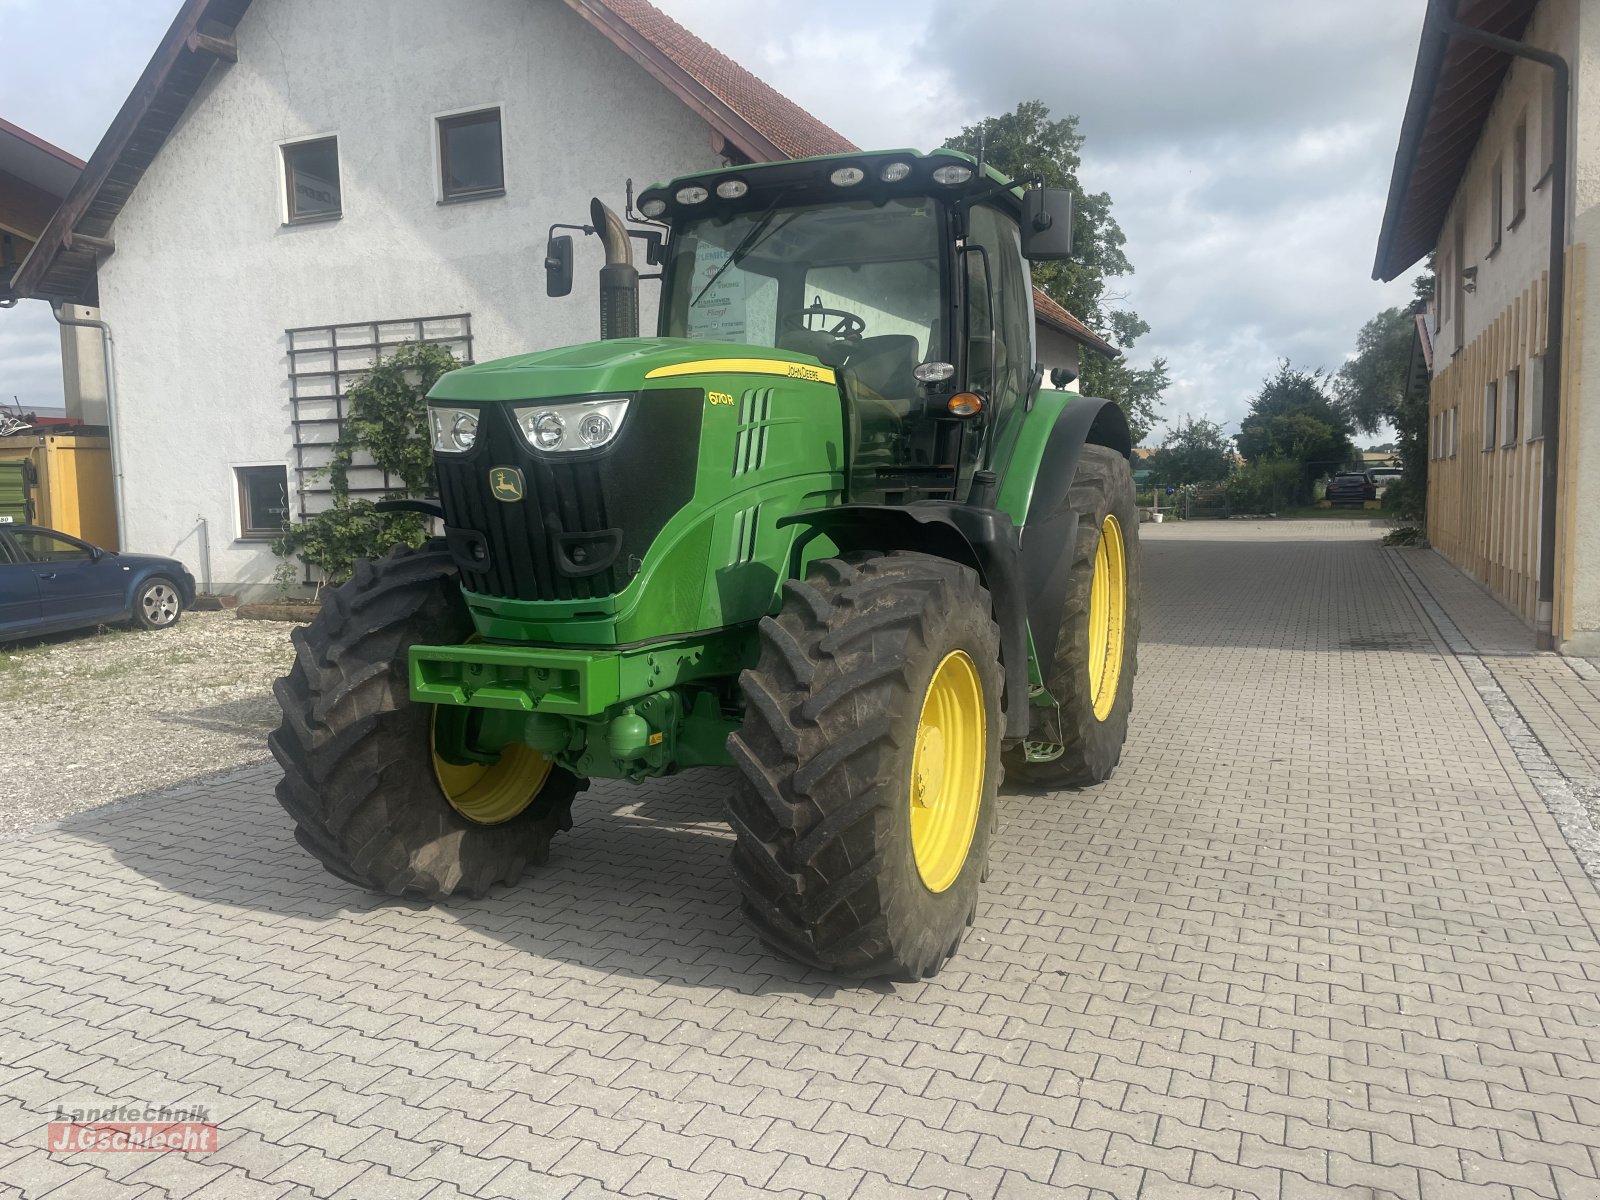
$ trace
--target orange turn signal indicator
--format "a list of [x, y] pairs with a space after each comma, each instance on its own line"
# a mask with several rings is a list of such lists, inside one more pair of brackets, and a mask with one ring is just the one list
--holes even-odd
[[980, 412], [983, 406], [983, 400], [978, 394], [971, 392], [961, 392], [952, 396], [947, 403], [947, 409], [951, 414], [962, 417], [972, 416]]

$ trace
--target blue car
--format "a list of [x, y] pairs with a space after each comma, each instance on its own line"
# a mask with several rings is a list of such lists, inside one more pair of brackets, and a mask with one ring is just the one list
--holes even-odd
[[180, 562], [169, 558], [108, 551], [62, 533], [37, 526], [0, 524], [0, 642], [107, 624], [130, 622], [147, 629], [169, 628], [194, 601], [195, 579]]

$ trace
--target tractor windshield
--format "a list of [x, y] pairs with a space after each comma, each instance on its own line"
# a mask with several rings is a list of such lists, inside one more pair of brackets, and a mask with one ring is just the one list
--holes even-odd
[[760, 209], [681, 223], [674, 237], [670, 289], [662, 321], [663, 335], [771, 347], [811, 354], [831, 366], [851, 366], [863, 387], [886, 399], [909, 401], [914, 393], [913, 367], [930, 358], [946, 358], [939, 326], [941, 269], [939, 212], [932, 200], [913, 196], [878, 205], [868, 201]]

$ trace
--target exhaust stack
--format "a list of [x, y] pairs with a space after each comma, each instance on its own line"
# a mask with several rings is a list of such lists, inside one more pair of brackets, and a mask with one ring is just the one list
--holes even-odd
[[638, 337], [639, 333], [639, 273], [633, 264], [631, 241], [627, 228], [619, 217], [596, 197], [591, 203], [591, 222], [605, 247], [606, 265], [600, 270], [600, 338], [607, 339]]

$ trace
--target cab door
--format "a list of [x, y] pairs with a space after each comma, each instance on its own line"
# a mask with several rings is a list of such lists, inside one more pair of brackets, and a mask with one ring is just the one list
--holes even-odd
[[4, 531], [0, 529], [0, 642], [8, 636], [23, 636], [42, 621], [38, 579]]
[[973, 437], [964, 441], [961, 468], [963, 493], [985, 442], [999, 451], [1026, 407], [1033, 380], [1035, 356], [1031, 271], [1021, 256], [1020, 227], [1010, 215], [985, 204], [969, 210], [964, 254], [966, 305], [965, 353], [966, 387], [984, 396], [989, 409], [981, 438]]

